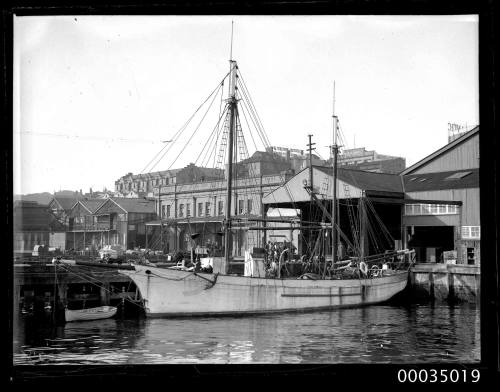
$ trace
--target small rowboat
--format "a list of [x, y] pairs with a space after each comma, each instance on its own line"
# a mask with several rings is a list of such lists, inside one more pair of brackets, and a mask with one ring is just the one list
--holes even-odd
[[73, 310], [65, 309], [65, 316], [66, 322], [77, 321], [82, 321], [103, 319], [110, 318], [114, 316], [117, 311], [117, 307], [107, 306], [102, 306], [98, 307], [78, 310]]

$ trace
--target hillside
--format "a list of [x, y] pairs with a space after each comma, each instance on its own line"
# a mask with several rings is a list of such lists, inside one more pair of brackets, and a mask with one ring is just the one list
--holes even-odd
[[53, 196], [51, 193], [47, 192], [42, 192], [44, 193], [38, 193], [23, 195], [14, 195], [14, 200], [16, 200], [33, 201], [43, 205], [48, 205], [51, 200], [52, 200]]

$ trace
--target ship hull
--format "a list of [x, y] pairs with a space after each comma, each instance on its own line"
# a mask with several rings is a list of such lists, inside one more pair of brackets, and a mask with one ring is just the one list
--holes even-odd
[[75, 310], [65, 310], [65, 318], [66, 322], [81, 321], [85, 321], [105, 319], [113, 317], [117, 311], [117, 307], [107, 306], [103, 306], [99, 307], [87, 309]]
[[119, 271], [131, 278], [138, 288], [144, 301], [146, 315], [150, 317], [225, 315], [270, 313], [279, 312], [305, 311], [370, 305], [386, 301], [403, 290], [407, 286], [408, 271], [394, 272], [390, 275], [371, 279], [314, 280], [302, 279], [279, 279], [197, 273], [188, 272], [179, 270], [137, 265], [135, 271], [125, 270]]

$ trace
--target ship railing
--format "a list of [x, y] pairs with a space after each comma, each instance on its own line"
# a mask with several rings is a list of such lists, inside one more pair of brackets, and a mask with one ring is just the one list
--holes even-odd
[[399, 269], [406, 268], [414, 264], [415, 260], [415, 249], [405, 249], [401, 250], [389, 251], [385, 253], [367, 256], [361, 258], [356, 256], [357, 257], [350, 257], [349, 259], [353, 264], [358, 264], [362, 261], [366, 263], [370, 268], [375, 265], [381, 265], [386, 264], [392, 269]]

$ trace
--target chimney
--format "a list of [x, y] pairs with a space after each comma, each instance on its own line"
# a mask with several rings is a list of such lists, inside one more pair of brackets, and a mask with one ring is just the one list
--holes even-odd
[[291, 149], [287, 149], [286, 152], [286, 161], [289, 162], [290, 160], [290, 155], [291, 157], [290, 150]]
[[93, 192], [91, 187], [90, 187], [89, 192], [90, 194], [90, 198], [94, 197], [93, 196]]

